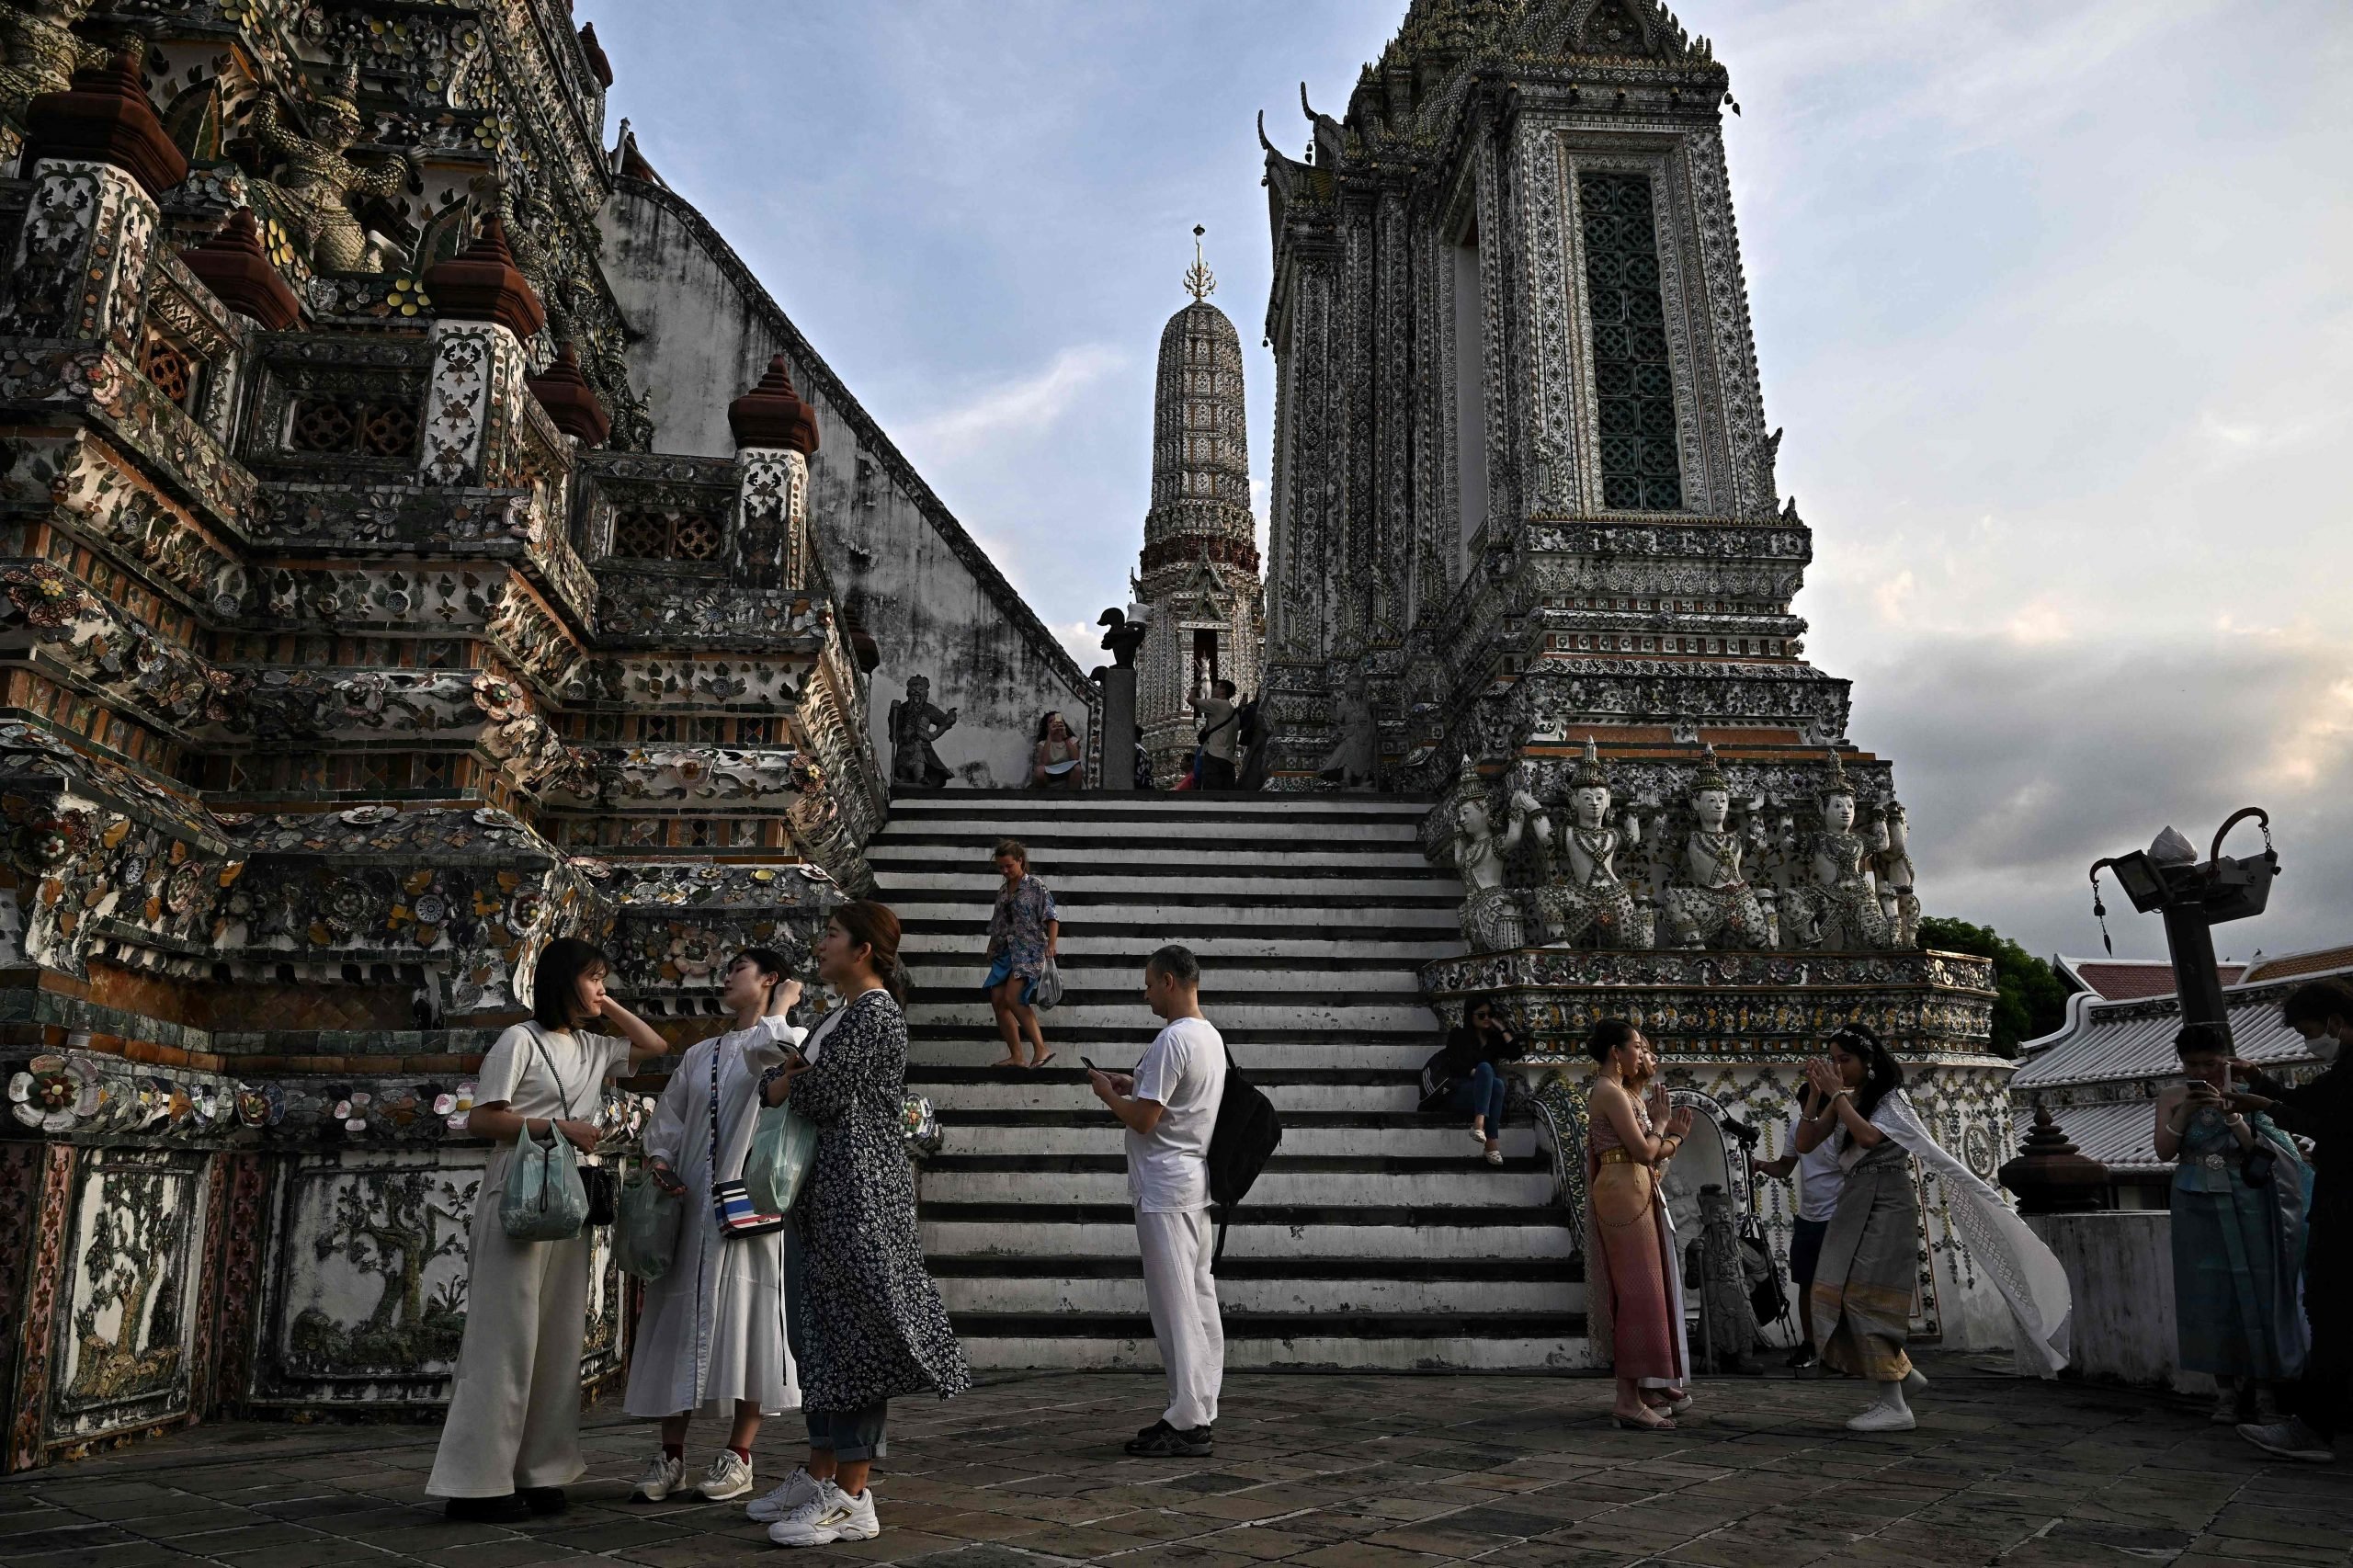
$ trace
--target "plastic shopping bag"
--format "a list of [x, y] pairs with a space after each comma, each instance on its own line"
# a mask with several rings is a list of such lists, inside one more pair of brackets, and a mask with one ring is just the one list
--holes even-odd
[[817, 1143], [817, 1127], [788, 1105], [764, 1108], [759, 1114], [744, 1169], [744, 1181], [753, 1203], [760, 1211], [778, 1214], [789, 1213], [805, 1177]]
[[564, 1240], [580, 1233], [587, 1211], [587, 1199], [574, 1146], [560, 1134], [552, 1135], [549, 1143], [541, 1144], [531, 1137], [527, 1128], [518, 1133], [507, 1170], [500, 1207], [500, 1219], [506, 1233], [512, 1239], [526, 1241]]
[[627, 1273], [649, 1282], [663, 1277], [675, 1258], [685, 1208], [680, 1195], [664, 1191], [648, 1170], [639, 1169], [622, 1186], [613, 1233], [613, 1250], [618, 1266]]

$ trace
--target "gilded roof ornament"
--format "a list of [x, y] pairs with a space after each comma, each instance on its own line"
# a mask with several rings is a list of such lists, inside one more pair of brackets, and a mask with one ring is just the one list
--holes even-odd
[[1213, 274], [1206, 267], [1202, 256], [1201, 239], [1205, 233], [1205, 226], [1197, 224], [1193, 231], [1196, 241], [1196, 259], [1194, 265], [1185, 275], [1184, 283], [1196, 301], [1205, 301], [1208, 295], [1215, 290], [1216, 281]]

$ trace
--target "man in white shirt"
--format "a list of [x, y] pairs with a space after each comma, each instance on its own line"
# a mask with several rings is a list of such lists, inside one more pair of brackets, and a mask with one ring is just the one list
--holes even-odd
[[1150, 1457], [1210, 1456], [1222, 1370], [1222, 1329], [1212, 1271], [1207, 1155], [1225, 1084], [1226, 1058], [1222, 1036], [1199, 1011], [1199, 964], [1188, 949], [1172, 944], [1154, 952], [1144, 966], [1144, 999], [1165, 1025], [1130, 1075], [1088, 1069], [1091, 1088], [1125, 1127], [1126, 1155], [1150, 1315], [1167, 1379], [1170, 1403], [1162, 1418], [1125, 1445], [1128, 1453]]
[[1794, 1306], [1804, 1337], [1789, 1358], [1789, 1366], [1800, 1369], [1813, 1368], [1818, 1360], [1809, 1301], [1811, 1287], [1825, 1234], [1845, 1180], [1835, 1142], [1826, 1139], [1804, 1154], [1795, 1153], [1797, 1130], [1805, 1120], [1813, 1097], [1808, 1090], [1803, 1106], [1790, 1117], [1789, 1152], [1773, 1160], [1759, 1162], [1757, 1169], [1779, 1181], [1797, 1177], [1797, 1217], [1790, 1244], [1790, 1259]]

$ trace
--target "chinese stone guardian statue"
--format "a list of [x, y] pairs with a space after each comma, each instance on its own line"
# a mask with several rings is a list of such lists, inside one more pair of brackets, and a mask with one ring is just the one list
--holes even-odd
[[393, 199], [402, 194], [415, 172], [409, 164], [363, 165], [346, 155], [359, 136], [363, 124], [357, 104], [357, 66], [346, 66], [316, 99], [312, 136], [302, 136], [288, 124], [275, 97], [265, 94], [256, 110], [253, 129], [261, 144], [286, 165], [276, 185], [307, 247], [314, 268], [322, 272], [382, 272], [396, 258], [369, 234], [357, 214], [356, 202], [369, 199]]
[[[1608, 778], [1593, 738], [1587, 737], [1583, 756], [1572, 773], [1570, 786], [1571, 818], [1564, 828], [1553, 869], [1560, 880], [1550, 881], [1537, 896], [1550, 944], [1606, 949], [1647, 949], [1653, 945], [1653, 930], [1638, 911], [1632, 892], [1618, 874], [1615, 862], [1622, 841], [1620, 832], [1608, 825], [1611, 798]], [[1629, 816], [1626, 834], [1639, 835], [1638, 820]]]
[[1675, 942], [1683, 949], [1765, 949], [1772, 945], [1772, 930], [1764, 909], [1743, 868], [1748, 845], [1745, 835], [1729, 824], [1732, 790], [1711, 745], [1704, 749], [1701, 767], [1690, 785], [1694, 827], [1674, 859], [1664, 900]]
[[1516, 801], [1506, 832], [1499, 840], [1494, 835], [1488, 802], [1482, 795], [1474, 794], [1464, 797], [1455, 809], [1452, 854], [1468, 893], [1460, 912], [1460, 925], [1465, 943], [1474, 952], [1517, 949], [1523, 945], [1523, 925], [1518, 894], [1506, 885], [1505, 858], [1518, 846], [1526, 828], [1526, 815]]
[[1837, 756], [1832, 755], [1830, 778], [1820, 801], [1822, 829], [1815, 836], [1788, 892], [1803, 946], [1838, 950], [1884, 950], [1895, 945], [1872, 873], [1873, 846], [1856, 831], [1857, 799]]
[[936, 709], [929, 700], [930, 683], [926, 676], [910, 676], [904, 698], [892, 702], [886, 720], [892, 744], [892, 779], [894, 784], [929, 790], [944, 788], [952, 773], [939, 759], [933, 743], [956, 723], [959, 710]]
[[1900, 802], [1891, 799], [1880, 815], [1874, 837], [1873, 867], [1879, 886], [1881, 909], [1889, 924], [1893, 946], [1904, 949], [1916, 948], [1921, 907], [1915, 890], [1916, 873], [1909, 855], [1907, 814]]

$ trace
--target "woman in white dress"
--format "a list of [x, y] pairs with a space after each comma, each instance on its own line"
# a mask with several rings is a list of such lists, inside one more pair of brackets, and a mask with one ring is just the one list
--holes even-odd
[[[499, 1222], [500, 1200], [515, 1140], [525, 1131], [542, 1142], [561, 1136], [585, 1153], [597, 1147], [604, 1084], [669, 1047], [648, 1025], [606, 994], [608, 960], [590, 943], [569, 937], [551, 941], [538, 961], [532, 1020], [508, 1028], [483, 1060], [466, 1131], [494, 1143], [480, 1184], [471, 1227], [466, 1320], [452, 1397], [426, 1492], [445, 1500], [451, 1518], [506, 1522], [565, 1508], [563, 1487], [584, 1472], [577, 1437], [590, 1247], [587, 1228], [563, 1240], [530, 1241], [509, 1238]], [[586, 1026], [602, 1022], [619, 1035], [589, 1033]]]
[[[687, 1051], [660, 1098], [643, 1142], [654, 1179], [684, 1200], [677, 1251], [668, 1269], [645, 1287], [624, 1405], [633, 1416], [661, 1418], [662, 1451], [651, 1460], [632, 1495], [656, 1503], [686, 1488], [685, 1443], [690, 1417], [699, 1411], [733, 1422], [727, 1444], [714, 1454], [697, 1491], [711, 1502], [739, 1497], [752, 1490], [751, 1449], [764, 1416], [799, 1408], [800, 1395], [787, 1336], [783, 1232], [729, 1239], [719, 1233], [711, 1195], [714, 1180], [740, 1180], [758, 1115], [760, 1077], [802, 1040], [805, 1031], [785, 1021], [803, 991], [776, 950], [755, 947], [734, 956], [725, 972], [721, 1000], [733, 1017], [730, 1029]], [[718, 1088], [718, 1149], [714, 1170], [712, 1098], [714, 1074]]]

